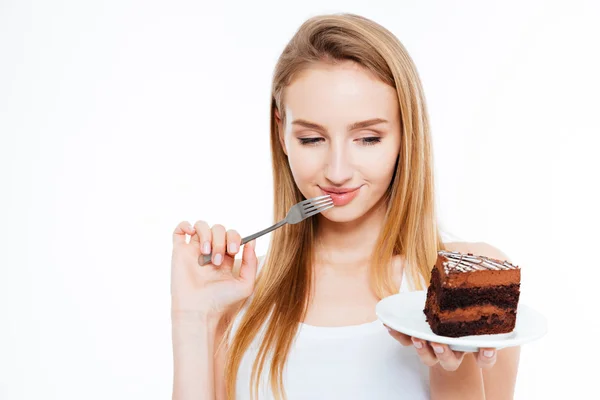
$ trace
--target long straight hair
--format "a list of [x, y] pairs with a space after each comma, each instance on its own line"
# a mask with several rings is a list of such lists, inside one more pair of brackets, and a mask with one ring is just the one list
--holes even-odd
[[[414, 64], [401, 42], [389, 31], [371, 20], [352, 14], [333, 14], [313, 17], [303, 23], [285, 48], [276, 65], [272, 85], [270, 135], [274, 185], [274, 221], [284, 219], [290, 207], [305, 199], [295, 184], [288, 161], [280, 142], [276, 112], [285, 121], [284, 90], [301, 71], [311, 64], [322, 62], [334, 63], [349, 60], [354, 61], [396, 90], [399, 102], [401, 125], [401, 144], [394, 174], [385, 196], [387, 207], [385, 221], [371, 256], [369, 277], [371, 288], [380, 299], [400, 291], [393, 278], [392, 263], [394, 255], [402, 255], [405, 261], [405, 270], [417, 289], [425, 289], [424, 282], [429, 282], [432, 267], [443, 245], [436, 221], [431, 138], [422, 86]], [[255, 291], [228, 349], [225, 370], [227, 398], [235, 399], [237, 373], [243, 356], [260, 331], [264, 328], [262, 339], [252, 369], [250, 388], [252, 398], [258, 398], [258, 387], [267, 361], [271, 391], [277, 399], [286, 399], [283, 383], [283, 369], [298, 328], [306, 313], [313, 278], [311, 265], [314, 255], [314, 242], [318, 219], [310, 218], [296, 225], [287, 224], [273, 233], [264, 264], [255, 284]]]

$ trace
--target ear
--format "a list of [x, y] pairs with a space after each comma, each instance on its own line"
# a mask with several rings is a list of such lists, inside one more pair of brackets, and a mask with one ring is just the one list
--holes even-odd
[[283, 123], [280, 116], [279, 111], [276, 107], [275, 110], [275, 118], [277, 126], [278, 131], [278, 135], [280, 143], [285, 154], [287, 157], [287, 151], [284, 138], [284, 134]]

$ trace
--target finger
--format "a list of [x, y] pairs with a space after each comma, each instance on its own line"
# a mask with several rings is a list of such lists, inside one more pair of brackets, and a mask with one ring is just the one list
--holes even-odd
[[258, 261], [255, 251], [256, 239], [244, 245], [242, 256], [242, 263], [241, 263], [239, 279], [251, 285], [253, 285], [256, 277]]
[[421, 360], [426, 366], [431, 367], [437, 364], [439, 361], [431, 348], [426, 341], [413, 337], [412, 340], [414, 346]]
[[183, 221], [178, 224], [173, 233], [173, 245], [182, 244], [186, 244], [186, 235], [192, 235], [196, 232], [188, 221]]
[[447, 345], [432, 342], [430, 344], [437, 358], [440, 363], [441, 367], [448, 371], [453, 371], [457, 370], [461, 363], [464, 357], [464, 353], [452, 351]]
[[237, 231], [233, 230], [228, 230], [226, 233], [227, 252], [233, 257], [237, 254], [240, 248], [241, 238], [241, 237]]
[[491, 368], [496, 362], [497, 357], [497, 353], [496, 349], [490, 348], [481, 348], [478, 353], [477, 362], [480, 368], [487, 369]]
[[197, 234], [193, 236], [191, 240], [199, 247], [202, 254], [210, 254], [211, 250], [212, 234], [211, 230], [207, 222], [200, 220], [193, 224]]
[[220, 266], [223, 261], [225, 252], [226, 231], [224, 226], [219, 224], [212, 225], [212, 263], [216, 266]]
[[410, 337], [391, 328], [384, 324], [384, 325], [387, 329], [390, 335], [404, 346], [407, 346], [412, 345], [412, 341], [411, 341]]

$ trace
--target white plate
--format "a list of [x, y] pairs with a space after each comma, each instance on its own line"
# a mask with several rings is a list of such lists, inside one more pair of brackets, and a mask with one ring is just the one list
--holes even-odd
[[520, 345], [540, 338], [547, 333], [547, 322], [545, 317], [538, 312], [520, 302], [517, 309], [517, 316], [515, 328], [511, 333], [502, 334], [466, 336], [455, 338], [437, 335], [432, 332], [423, 312], [426, 298], [426, 290], [400, 293], [384, 298], [376, 305], [376, 314], [383, 323], [399, 332], [425, 340], [449, 345], [450, 348], [456, 351], [471, 352], [477, 352], [481, 347], [498, 349]]

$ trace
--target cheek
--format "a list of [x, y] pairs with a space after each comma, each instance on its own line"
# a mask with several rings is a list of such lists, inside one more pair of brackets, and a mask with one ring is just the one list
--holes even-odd
[[322, 171], [323, 165], [321, 158], [317, 152], [313, 151], [309, 155], [302, 149], [292, 149], [288, 153], [288, 158], [291, 170], [295, 180], [300, 186], [302, 182], [315, 181], [318, 174]]
[[360, 170], [365, 178], [374, 184], [382, 184], [387, 186], [390, 182], [395, 169], [396, 160], [398, 156], [398, 152], [388, 147], [381, 150], [383, 151], [373, 152], [366, 157], [362, 157]]

